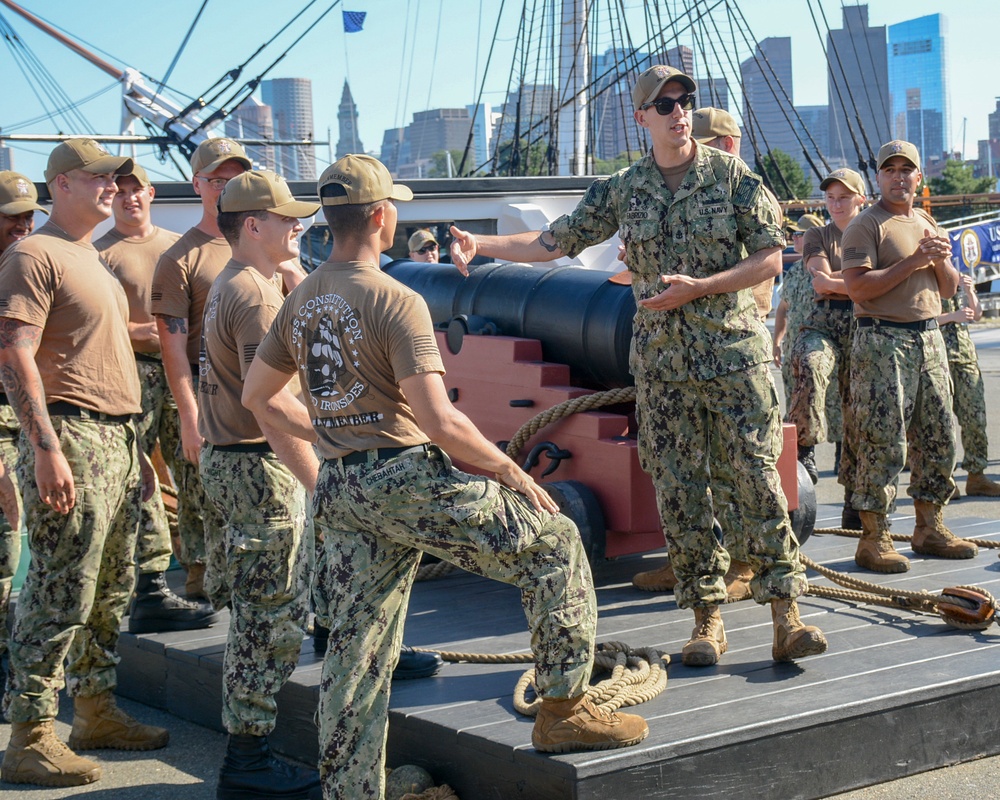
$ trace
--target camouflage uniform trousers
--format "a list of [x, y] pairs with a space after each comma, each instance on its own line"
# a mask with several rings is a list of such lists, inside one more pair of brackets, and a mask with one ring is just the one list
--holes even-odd
[[458, 471], [444, 452], [431, 444], [427, 449], [392, 459], [345, 467], [339, 459], [323, 461], [313, 502], [317, 531], [324, 536], [329, 562], [331, 636], [321, 678], [318, 718], [321, 774], [326, 798], [382, 798], [390, 680], [399, 653], [408, 600], [422, 550], [473, 573], [519, 587], [530, 633], [540, 695], [560, 699], [579, 695], [587, 687], [591, 673], [597, 612], [591, 573], [575, 525], [564, 515], [537, 512], [524, 497], [492, 480]]
[[953, 411], [960, 427], [963, 458], [962, 466], [968, 473], [984, 473], [988, 465], [987, 421], [984, 384], [975, 347], [965, 324], [955, 323], [942, 326], [941, 331], [946, 348], [949, 368], [953, 384]]
[[201, 451], [200, 471], [206, 494], [226, 523], [224, 533], [228, 583], [231, 588], [232, 607], [223, 668], [223, 726], [229, 733], [267, 736], [274, 729], [277, 711], [275, 697], [292, 673], [298, 661], [308, 615], [314, 551], [306, 526], [306, 500], [304, 487], [273, 453], [226, 452], [207, 444]]
[[856, 444], [855, 484], [852, 502], [855, 509], [887, 514], [894, 510], [899, 476], [907, 459], [908, 449], [911, 475], [908, 493], [913, 498], [943, 506], [947, 504], [954, 489], [955, 437], [952, 409], [951, 381], [943, 339], [938, 329], [922, 332], [882, 326], [857, 328], [851, 355], [851, 412], [847, 422], [857, 426], [854, 433], [849, 432]]
[[[136, 421], [137, 433], [144, 452], [151, 455], [158, 440], [165, 461], [172, 472], [176, 472], [175, 454], [178, 448], [179, 434], [179, 423], [176, 406], [168, 387], [162, 362], [137, 359], [136, 363], [142, 392], [141, 402], [142, 412]], [[161, 573], [169, 569], [172, 550], [169, 526], [160, 488], [158, 484], [151, 499], [142, 504], [136, 556], [139, 573]]]
[[54, 718], [58, 712], [58, 696], [63, 683], [63, 663], [65, 659], [65, 682], [70, 696], [93, 696], [115, 689], [119, 629], [134, 586], [134, 556], [142, 495], [134, 424], [116, 423], [54, 415], [52, 422], [75, 480], [76, 502], [68, 515], [60, 514], [41, 501], [35, 481], [35, 452], [25, 437], [21, 439], [19, 470], [32, 561], [19, 599], [10, 647], [12, 674], [4, 700], [4, 712], [10, 722], [28, 722]]
[[762, 604], [773, 598], [793, 598], [803, 594], [808, 584], [798, 557], [798, 544], [789, 521], [787, 507], [776, 466], [782, 443], [777, 395], [768, 365], [760, 364], [703, 381], [666, 381], [658, 378], [654, 367], [638, 371], [636, 382], [640, 464], [653, 480], [671, 562], [678, 580], [674, 593], [676, 602], [682, 609], [723, 604], [727, 596], [724, 579], [731, 558], [713, 534], [713, 503], [708, 489], [713, 480], [712, 437], [729, 453], [735, 500], [742, 512], [743, 525], [733, 534], [743, 539], [747, 559], [755, 573], [751, 586], [755, 600]]
[[[20, 561], [21, 551], [21, 537], [20, 530], [14, 530], [4, 516], [0, 513], [0, 657], [7, 652], [8, 642], [8, 630], [6, 622], [8, 617], [14, 577]], [[3, 403], [0, 407], [0, 459], [12, 481], [18, 496], [18, 506], [19, 514], [23, 521], [23, 513], [16, 469], [18, 457], [18, 441], [20, 433], [20, 426], [13, 410], [9, 404]]]
[[[225, 576], [227, 572], [223, 531], [225, 522], [219, 515], [214, 504], [207, 499], [197, 465], [192, 463], [185, 457], [178, 427], [176, 438], [177, 443], [174, 459], [174, 476], [178, 489], [178, 525], [181, 536], [180, 561], [185, 566], [196, 563], [205, 564], [205, 589], [213, 608], [222, 609], [230, 599], [229, 590]], [[198, 391], [198, 378], [193, 377], [193, 386], [196, 396]]]

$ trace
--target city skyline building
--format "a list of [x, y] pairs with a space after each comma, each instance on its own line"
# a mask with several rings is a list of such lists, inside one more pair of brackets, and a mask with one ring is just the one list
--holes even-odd
[[[225, 120], [224, 129], [226, 137], [237, 140], [254, 139], [274, 139], [274, 131], [272, 109], [252, 96], [245, 101]], [[245, 149], [248, 157], [256, 168], [267, 169], [277, 171], [276, 148], [269, 145], [246, 145]]]
[[343, 87], [341, 100], [338, 110], [338, 127], [339, 133], [335, 158], [339, 159], [348, 154], [364, 153], [358, 132], [358, 124], [359, 116], [356, 103], [353, 98], [348, 81], [345, 79]]
[[942, 159], [951, 149], [947, 70], [947, 20], [940, 14], [934, 14], [888, 26], [888, 60], [889, 86], [892, 108], [893, 137], [914, 143], [927, 163]]
[[[313, 140], [314, 136], [312, 81], [306, 78], [275, 78], [260, 82], [263, 102], [271, 107], [275, 137], [279, 140]], [[315, 150], [313, 145], [279, 146], [277, 150], [278, 171], [288, 180], [315, 180], [317, 176]]]
[[843, 29], [829, 29], [826, 39], [828, 71], [829, 145], [828, 157], [832, 167], [847, 166], [857, 170], [860, 160], [874, 159], [881, 144], [892, 139], [892, 127], [890, 123], [890, 96], [888, 70], [886, 26], [869, 27], [868, 5], [842, 6]]
[[0, 143], [0, 170], [13, 170], [13, 151], [1, 142]]

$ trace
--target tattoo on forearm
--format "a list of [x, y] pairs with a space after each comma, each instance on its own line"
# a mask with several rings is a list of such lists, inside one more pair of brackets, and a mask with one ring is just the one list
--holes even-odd
[[4, 318], [0, 323], [0, 348], [25, 348], [34, 349], [41, 336], [41, 328], [27, 324], [21, 321], [8, 318]]
[[59, 442], [48, 416], [47, 409], [42, 402], [29, 391], [19, 369], [6, 364], [0, 370], [0, 378], [9, 401], [19, 420], [23, 431], [30, 441], [43, 451], [52, 452], [59, 450]]
[[[558, 247], [550, 231], [542, 231], [538, 237], [539, 244], [548, 252], [555, 252], [558, 248]], [[550, 241], [545, 241], [547, 236]]]
[[167, 326], [168, 332], [172, 334], [187, 334], [187, 319], [168, 316], [161, 316]]

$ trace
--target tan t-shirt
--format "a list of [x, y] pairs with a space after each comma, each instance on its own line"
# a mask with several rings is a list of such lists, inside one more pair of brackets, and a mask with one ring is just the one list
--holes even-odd
[[128, 299], [130, 322], [140, 324], [152, 322], [153, 317], [150, 311], [150, 299], [153, 276], [159, 257], [180, 238], [179, 234], [156, 227], [149, 236], [141, 238], [127, 237], [113, 228], [93, 244], [121, 283]]
[[215, 445], [228, 445], [266, 440], [253, 414], [243, 407], [241, 400], [244, 380], [259, 344], [268, 331], [283, 301], [282, 294], [275, 284], [252, 267], [230, 260], [214, 283], [208, 297], [203, 330], [203, 351], [198, 388], [198, 428], [205, 440]]
[[204, 311], [208, 293], [214, 281], [231, 257], [231, 248], [224, 238], [214, 238], [196, 228], [191, 228], [160, 257], [154, 273], [151, 294], [151, 314], [187, 319], [188, 329], [187, 356], [192, 365], [198, 364]]
[[92, 244], [72, 240], [53, 223], [48, 222], [34, 234], [8, 248], [0, 259], [0, 315], [42, 328], [42, 336], [35, 358], [48, 402], [65, 401], [86, 409], [114, 415], [140, 413], [140, 388], [127, 328], [128, 303], [122, 286], [101, 259]]
[[[913, 215], [909, 217], [893, 214], [876, 204], [861, 212], [848, 226], [843, 235], [842, 269], [887, 269], [914, 253], [926, 229], [942, 236], [946, 235], [926, 212], [918, 208], [913, 209]], [[941, 312], [941, 300], [937, 281], [932, 268], [928, 266], [917, 270], [905, 280], [884, 295], [864, 302], [855, 301], [855, 317], [869, 317], [898, 322], [912, 322], [938, 317]]]
[[290, 374], [297, 370], [317, 433], [320, 456], [333, 459], [351, 452], [381, 447], [410, 446], [427, 442], [397, 384], [401, 379], [429, 372], [445, 373], [426, 303], [420, 295], [380, 271], [374, 264], [363, 262], [325, 262], [287, 297], [271, 328], [256, 353], [271, 368]]
[[[823, 227], [812, 228], [806, 231], [803, 243], [803, 264], [807, 265], [810, 258], [818, 255], [824, 257], [829, 264], [831, 273], [840, 272], [842, 268], [842, 242], [843, 232], [831, 221]], [[823, 296], [814, 293], [814, 299], [850, 299], [846, 294], [835, 294]]]

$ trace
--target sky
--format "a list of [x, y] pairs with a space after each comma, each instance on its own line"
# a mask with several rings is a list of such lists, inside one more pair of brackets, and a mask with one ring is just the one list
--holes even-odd
[[[503, 103], [512, 73], [516, 35], [522, 15], [545, 4], [533, 0], [341, 0], [265, 77], [305, 77], [313, 79], [315, 139], [337, 141], [337, 109], [346, 78], [358, 107], [360, 138], [365, 151], [378, 153], [384, 129], [408, 125], [415, 110], [473, 104], [482, 86], [482, 102]], [[154, 85], [169, 73], [168, 86], [190, 97], [212, 97], [211, 87], [229, 71], [244, 63], [273, 36], [276, 40], [248, 64], [239, 84], [261, 73], [331, 4], [331, 0], [295, 0], [281, 4], [268, 0], [110, 0], [21, 0], [20, 5], [56, 25], [116, 67], [134, 67]], [[3, 77], [0, 133], [120, 133], [121, 92], [115, 80], [1, 5], [0, 16], [13, 28], [38, 63], [29, 65], [14, 57], [9, 46], [0, 47], [0, 73]], [[869, 25], [887, 25], [939, 12], [947, 18], [952, 147], [975, 159], [978, 140], [987, 137], [987, 119], [1000, 95], [1000, 49], [994, 40], [1000, 27], [1000, 3], [995, 0], [869, 0]], [[820, 7], [830, 28], [841, 28], [841, 0], [742, 0], [740, 7], [754, 38], [792, 36], [794, 104], [817, 105], [828, 101], [823, 51], [810, 12], [811, 7], [825, 33]], [[55, 106], [38, 100], [47, 73], [86, 118], [86, 124], [63, 117], [56, 122], [42, 117]], [[14, 148], [14, 168], [40, 181], [50, 143], [7, 143]], [[180, 177], [172, 164], [158, 164], [148, 147], [139, 149], [138, 158], [157, 181]], [[641, 12], [646, 0], [621, 0], [636, 43], [645, 40]], [[342, 10], [367, 12], [362, 32], [345, 34], [341, 14]], [[682, 17], [683, 0], [658, 0], [661, 18]], [[329, 162], [327, 147], [316, 148], [319, 167]], [[298, 10], [308, 6], [300, 21], [279, 32]], [[202, 16], [181, 53], [180, 48], [199, 10]], [[611, 41], [605, 32], [591, 50], [603, 51]], [[587, 0], [606, 10], [607, 0]], [[706, 0], [722, 9], [728, 0]], [[738, 48], [737, 61], [748, 54]]]

